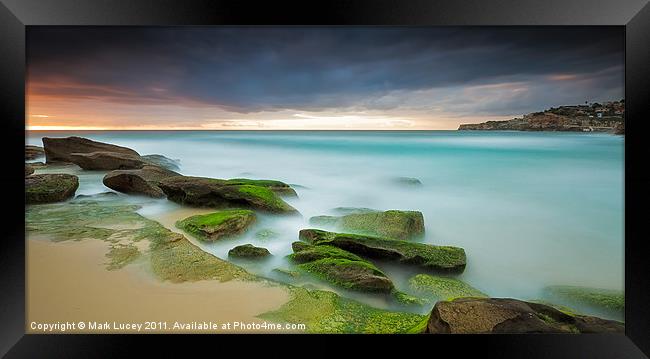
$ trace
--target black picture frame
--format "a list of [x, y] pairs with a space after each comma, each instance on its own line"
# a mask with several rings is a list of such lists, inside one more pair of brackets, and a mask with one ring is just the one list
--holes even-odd
[[[650, 7], [647, 0], [473, 0], [469, 1], [385, 0], [251, 1], [190, 0], [0, 0], [0, 55], [2, 146], [5, 163], [10, 166], [1, 174], [4, 198], [3, 219], [4, 235], [0, 242], [0, 353], [10, 357], [119, 357], [134, 354], [131, 345], [147, 347], [152, 351], [162, 351], [168, 356], [178, 349], [188, 356], [190, 347], [232, 344], [235, 337], [247, 356], [254, 349], [263, 350], [275, 340], [289, 347], [297, 338], [289, 336], [242, 337], [170, 336], [46, 335], [25, 335], [25, 267], [24, 194], [17, 190], [24, 185], [22, 172], [25, 131], [25, 26], [48, 25], [129, 25], [133, 26], [186, 25], [365, 25], [398, 26], [477, 25], [597, 25], [624, 26], [626, 41], [625, 77], [626, 122], [625, 153], [625, 286], [626, 290], [625, 335], [474, 335], [450, 336], [338, 336], [334, 339], [317, 335], [300, 337], [297, 341], [317, 349], [319, 355], [329, 351], [350, 355], [355, 351], [366, 353], [381, 351], [395, 339], [400, 339], [399, 348], [408, 348], [408, 355], [443, 355], [446, 349], [461, 356], [473, 348], [489, 357], [526, 358], [643, 358], [650, 354], [650, 263], [645, 252], [644, 207], [648, 199], [650, 178], [645, 167], [650, 150], [642, 138], [650, 120], [647, 108], [650, 102]], [[271, 356], [291, 355], [291, 349], [278, 352], [276, 347]], [[193, 343], [182, 345], [172, 344], [181, 337]], [[340, 345], [325, 345], [335, 340], [348, 342]]]

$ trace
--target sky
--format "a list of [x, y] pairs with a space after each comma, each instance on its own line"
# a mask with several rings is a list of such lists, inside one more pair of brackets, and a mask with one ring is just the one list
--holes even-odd
[[84, 129], [314, 130], [434, 130], [457, 129], [459, 124], [509, 119], [556, 106], [624, 99], [624, 37], [622, 27], [231, 27], [28, 27], [27, 42], [26, 126], [29, 130]]

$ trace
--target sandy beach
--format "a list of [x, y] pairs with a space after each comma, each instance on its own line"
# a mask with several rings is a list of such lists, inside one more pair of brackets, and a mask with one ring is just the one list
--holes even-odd
[[[270, 330], [251, 330], [221, 329], [208, 331], [194, 330], [172, 330], [174, 322], [186, 323], [207, 321], [221, 324], [230, 322], [263, 323], [256, 315], [278, 308], [289, 299], [287, 292], [280, 287], [270, 287], [260, 283], [233, 281], [226, 282], [210, 281], [187, 282], [178, 284], [161, 282], [149, 273], [144, 262], [136, 262], [118, 270], [110, 271], [105, 268], [107, 244], [97, 240], [67, 241], [57, 243], [33, 236], [27, 240], [27, 296], [26, 300], [27, 316], [26, 333], [42, 333], [42, 330], [32, 329], [32, 323], [85, 322], [133, 323], [156, 322], [167, 322], [168, 330], [151, 330], [145, 332], [156, 333], [182, 332], [209, 333], [266, 332]], [[137, 329], [118, 330], [108, 329], [100, 332], [118, 332], [122, 333], [137, 332]], [[82, 333], [97, 332], [75, 328], [65, 333]]]

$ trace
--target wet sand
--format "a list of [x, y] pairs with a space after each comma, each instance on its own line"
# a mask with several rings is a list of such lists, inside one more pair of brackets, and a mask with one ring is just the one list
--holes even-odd
[[[249, 330], [235, 329], [232, 323], [230, 329], [222, 329], [221, 324], [230, 322], [265, 323], [254, 316], [278, 308], [289, 300], [288, 294], [282, 287], [269, 287], [264, 284], [235, 281], [221, 283], [216, 281], [203, 281], [174, 284], [160, 281], [147, 271], [147, 263], [141, 260], [114, 271], [107, 271], [104, 265], [108, 248], [107, 243], [97, 240], [69, 241], [56, 243], [43, 238], [31, 237], [27, 241], [27, 296], [26, 300], [27, 316], [26, 333], [42, 333], [42, 330], [31, 329], [32, 322], [45, 323], [70, 322], [93, 322], [126, 323], [167, 322], [167, 330], [139, 331], [146, 333], [176, 332], [189, 333], [237, 333], [286, 332], [278, 330], [255, 329]], [[187, 323], [205, 321], [218, 323], [219, 328], [215, 330], [172, 330], [174, 322]], [[74, 328], [64, 333], [135, 333], [138, 329], [120, 330], [110, 329], [98, 331]]]

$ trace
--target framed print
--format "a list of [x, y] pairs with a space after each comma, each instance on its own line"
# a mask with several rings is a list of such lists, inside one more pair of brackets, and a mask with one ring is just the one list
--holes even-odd
[[273, 3], [190, 1], [2, 1], [2, 27], [4, 130], [7, 235], [3, 243], [3, 353], [10, 357], [129, 356], [129, 345], [165, 348], [180, 337], [197, 347], [204, 340], [220, 345], [258, 342], [267, 353], [298, 340], [309, 346], [339, 341], [374, 352], [388, 344], [456, 349], [477, 348], [497, 357], [537, 357], [642, 358], [649, 353], [648, 272], [643, 245], [647, 147], [642, 139], [647, 118], [650, 8], [645, 1], [492, 2], [360, 1]]

